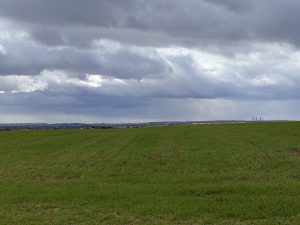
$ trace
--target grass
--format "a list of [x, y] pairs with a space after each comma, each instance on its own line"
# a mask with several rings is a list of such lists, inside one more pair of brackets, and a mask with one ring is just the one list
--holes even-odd
[[0, 224], [18, 224], [22, 225], [33, 224], [200, 224], [254, 225], [300, 224], [300, 123], [253, 123], [251, 124], [179, 126], [136, 129], [90, 130], [40, 131], [22, 131], [0, 132]]

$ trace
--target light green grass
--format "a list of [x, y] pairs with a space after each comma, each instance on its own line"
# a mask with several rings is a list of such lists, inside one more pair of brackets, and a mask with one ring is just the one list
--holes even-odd
[[135, 129], [44, 131], [24, 131], [0, 132], [0, 224], [18, 224], [22, 225], [35, 224], [206, 224], [277, 225], [300, 224], [300, 153], [296, 153], [300, 147], [300, 123], [266, 123], [260, 124], [214, 125], [182, 126]]

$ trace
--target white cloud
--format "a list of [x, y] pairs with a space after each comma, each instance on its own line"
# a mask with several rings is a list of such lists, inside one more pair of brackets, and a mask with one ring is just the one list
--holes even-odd
[[122, 50], [123, 48], [123, 47], [120, 42], [114, 41], [107, 39], [97, 39], [99, 40], [94, 40], [92, 44], [92, 47], [96, 49], [101, 51], [105, 51], [109, 53], [116, 53]]
[[4, 93], [7, 92], [17, 93], [18, 92], [27, 92], [42, 91], [46, 89], [47, 85], [47, 83], [38, 77], [24, 76], [0, 76], [0, 92]]
[[30, 35], [15, 23], [11, 22], [13, 21], [5, 20], [0, 18], [0, 41], [29, 41], [29, 37]]
[[7, 54], [6, 50], [3, 45], [0, 44], [0, 55], [3, 54], [1, 55], [6, 55]]

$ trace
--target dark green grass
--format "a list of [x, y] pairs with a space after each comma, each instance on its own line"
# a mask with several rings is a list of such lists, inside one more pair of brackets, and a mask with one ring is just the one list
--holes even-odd
[[111, 130], [26, 131], [0, 132], [0, 224], [174, 224], [256, 224], [300, 224], [300, 123], [263, 123], [257, 124], [181, 126], [137, 129]]

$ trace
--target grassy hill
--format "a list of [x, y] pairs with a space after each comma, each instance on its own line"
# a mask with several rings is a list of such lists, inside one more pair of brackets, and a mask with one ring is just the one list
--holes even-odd
[[209, 125], [181, 126], [135, 129], [90, 130], [42, 131], [22, 131], [0, 132], [0, 224], [174, 224], [239, 224], [244, 225], [273, 224], [300, 224], [300, 123], [259, 123], [257, 124]]

